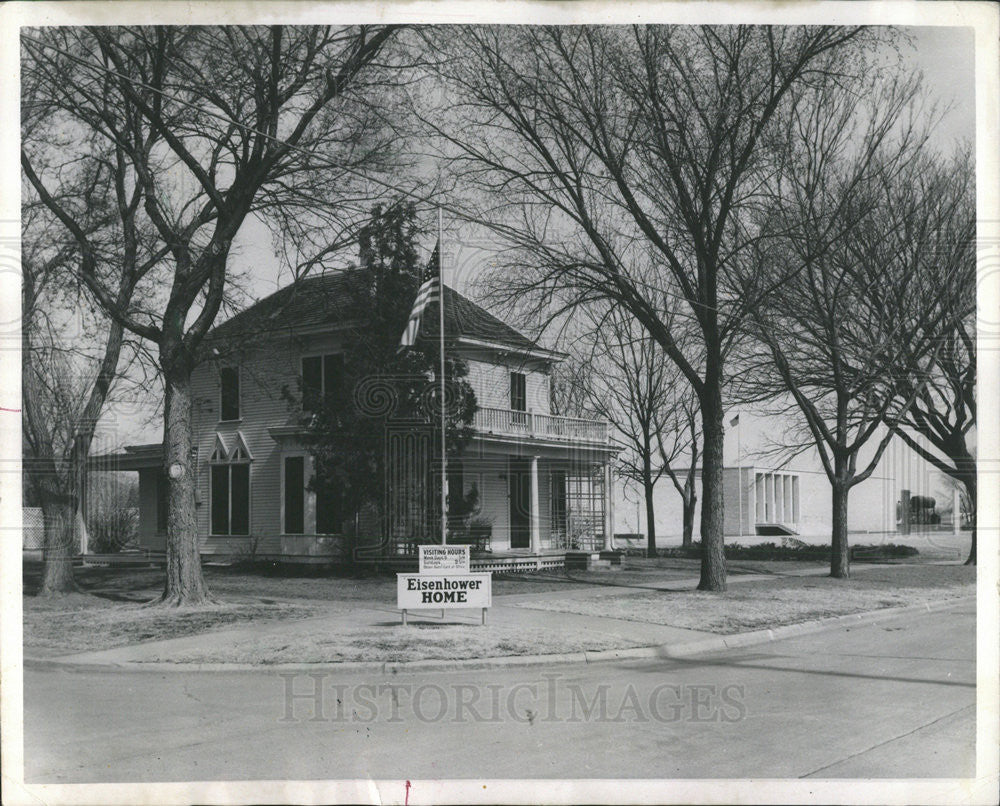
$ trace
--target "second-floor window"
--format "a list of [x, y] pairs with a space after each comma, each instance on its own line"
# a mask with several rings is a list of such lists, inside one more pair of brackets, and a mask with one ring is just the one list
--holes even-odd
[[[527, 407], [526, 390], [526, 377], [524, 373], [520, 372], [510, 372], [510, 408], [515, 412], [526, 412]], [[513, 418], [513, 423], [523, 425], [526, 421], [526, 415], [514, 413]]]
[[343, 370], [343, 357], [340, 353], [302, 357], [302, 381], [303, 409], [310, 410], [317, 408], [324, 399], [337, 393], [340, 388]]
[[240, 376], [239, 369], [235, 367], [222, 367], [220, 371], [220, 421], [232, 421], [240, 419]]
[[526, 377], [524, 373], [518, 372], [510, 372], [510, 408], [515, 411], [527, 411], [526, 386]]

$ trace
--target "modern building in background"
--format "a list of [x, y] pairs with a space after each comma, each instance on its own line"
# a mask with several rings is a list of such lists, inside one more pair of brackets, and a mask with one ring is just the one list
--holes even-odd
[[[727, 427], [725, 446], [724, 496], [725, 504], [724, 531], [727, 541], [750, 543], [791, 537], [811, 543], [829, 543], [832, 526], [831, 487], [816, 449], [811, 447], [793, 456], [777, 447], [780, 439], [786, 439], [791, 427], [789, 415], [767, 417], [744, 410], [739, 412], [739, 427]], [[944, 526], [952, 524], [956, 500], [955, 488], [948, 478], [915, 454], [899, 438], [892, 439], [871, 477], [851, 489], [849, 497], [848, 532], [871, 535], [879, 540], [893, 539], [900, 527], [900, 503], [904, 490], [914, 496], [934, 499], [934, 513]], [[661, 546], [680, 545], [682, 535], [682, 500], [666, 475], [657, 484], [655, 498], [657, 544]], [[640, 485], [620, 479], [616, 489], [616, 533], [646, 534], [645, 506]], [[862, 451], [858, 467], [864, 467], [874, 450], [871, 445]], [[695, 529], [696, 540], [700, 514], [701, 492], [699, 479]]]

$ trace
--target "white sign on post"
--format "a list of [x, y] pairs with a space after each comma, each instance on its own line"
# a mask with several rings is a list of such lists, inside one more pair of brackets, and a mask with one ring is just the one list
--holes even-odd
[[435, 575], [456, 573], [461, 574], [468, 574], [470, 570], [470, 555], [469, 546], [433, 545], [420, 545], [419, 550], [419, 574]]
[[491, 585], [492, 575], [488, 573], [471, 573], [469, 574], [428, 575], [414, 574], [397, 574], [397, 594], [398, 606], [401, 610], [418, 609], [486, 608], [491, 607]]

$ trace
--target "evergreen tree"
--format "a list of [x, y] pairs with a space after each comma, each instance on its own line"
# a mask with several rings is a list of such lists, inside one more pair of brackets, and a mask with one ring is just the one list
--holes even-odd
[[[371, 529], [371, 517], [377, 518], [381, 535], [388, 535], [387, 506], [389, 496], [414, 495], [421, 504], [408, 511], [421, 513], [406, 524], [406, 540], [436, 542], [440, 511], [440, 443], [438, 303], [426, 307], [415, 346], [401, 351], [399, 343], [420, 284], [421, 270], [427, 261], [418, 258], [416, 213], [411, 203], [398, 203], [388, 207], [376, 206], [360, 235], [360, 265], [347, 271], [346, 293], [350, 295], [351, 325], [344, 339], [339, 377], [332, 385], [329, 381], [323, 399], [302, 401], [311, 412], [309, 448], [314, 460], [315, 473], [310, 483], [317, 497], [317, 508], [335, 507], [338, 518], [351, 533], [361, 517]], [[446, 349], [446, 447], [449, 457], [458, 456], [473, 434], [471, 425], [476, 406], [475, 394], [465, 379], [469, 368], [461, 358]], [[410, 445], [421, 444], [418, 471], [404, 478], [385, 465], [393, 434], [410, 436]], [[466, 509], [464, 499], [450, 502], [455, 511]]]

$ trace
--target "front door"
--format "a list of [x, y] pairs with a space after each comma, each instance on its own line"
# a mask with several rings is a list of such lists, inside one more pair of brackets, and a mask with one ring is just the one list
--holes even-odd
[[530, 547], [531, 478], [529, 461], [521, 459], [510, 459], [508, 476], [509, 494], [510, 544], [511, 549], [526, 549]]

